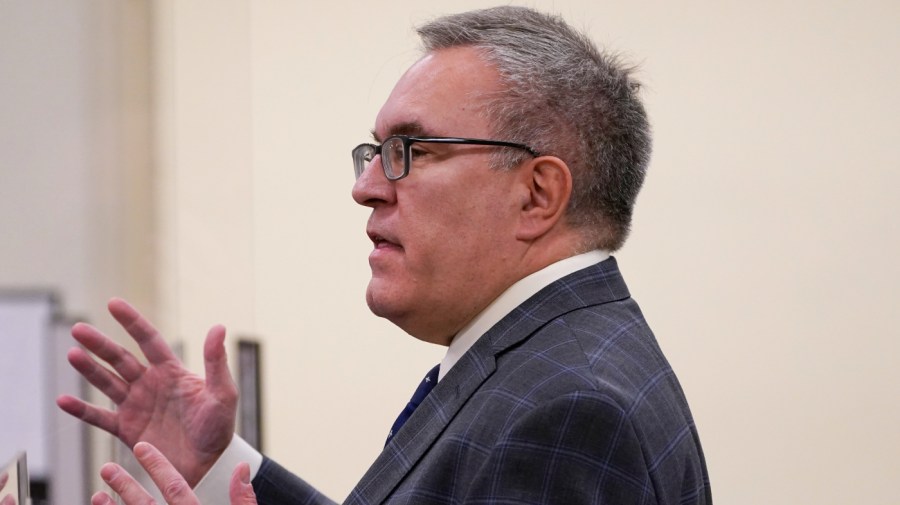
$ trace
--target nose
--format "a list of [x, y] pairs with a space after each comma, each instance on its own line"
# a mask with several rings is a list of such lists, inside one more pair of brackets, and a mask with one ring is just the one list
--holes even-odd
[[352, 197], [358, 204], [373, 208], [380, 204], [393, 202], [395, 197], [395, 188], [393, 183], [385, 177], [381, 161], [381, 155], [376, 155], [356, 181], [352, 189]]

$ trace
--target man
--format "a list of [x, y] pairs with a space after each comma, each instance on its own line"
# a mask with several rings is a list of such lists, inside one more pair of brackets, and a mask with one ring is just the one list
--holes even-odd
[[[711, 504], [709, 481], [699, 441], [684, 395], [609, 253], [623, 245], [649, 156], [650, 143], [646, 116], [629, 71], [559, 19], [523, 8], [503, 7], [443, 17], [419, 29], [426, 52], [401, 78], [375, 120], [374, 142], [352, 150], [357, 178], [353, 200], [372, 209], [366, 232], [373, 242], [367, 300], [370, 309], [421, 340], [449, 346], [432, 390], [397, 430], [345, 503], [626, 503]], [[64, 410], [108, 431], [132, 447], [170, 503], [198, 503], [189, 486], [202, 496], [211, 484], [237, 467], [230, 482], [233, 503], [289, 504], [333, 503], [305, 482], [232, 439], [236, 394], [225, 365], [222, 327], [212, 328], [205, 344], [206, 380], [187, 374], [153, 328], [129, 305], [114, 299], [109, 310], [140, 345], [150, 364], [146, 367], [93, 328], [77, 324], [72, 335], [119, 373], [106, 372], [83, 351], [71, 351], [70, 362], [119, 406], [116, 412], [105, 411], [68, 396], [58, 400]], [[128, 503], [144, 503], [146, 492], [114, 464], [100, 473]], [[109, 495], [95, 495], [95, 505], [112, 502]]]

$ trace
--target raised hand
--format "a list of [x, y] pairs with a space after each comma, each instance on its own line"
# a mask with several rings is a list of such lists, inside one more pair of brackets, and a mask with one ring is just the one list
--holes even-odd
[[81, 348], [72, 348], [67, 356], [72, 366], [117, 406], [112, 411], [89, 404], [78, 398], [66, 395], [60, 396], [56, 402], [62, 410], [117, 437], [130, 448], [140, 441], [150, 442], [161, 451], [191, 487], [196, 485], [229, 444], [234, 431], [237, 400], [237, 390], [228, 370], [224, 344], [225, 328], [217, 325], [210, 329], [204, 345], [205, 379], [187, 370], [151, 323], [125, 301], [113, 298], [108, 305], [110, 313], [138, 344], [148, 363], [144, 365], [135, 356], [90, 325], [79, 323], [72, 327], [72, 336], [89, 351], [110, 365], [115, 373], [102, 366]]
[[[137, 460], [148, 473], [169, 505], [200, 505], [199, 501], [186, 481], [164, 456], [153, 446], [143, 442], [135, 445], [134, 452]], [[103, 479], [122, 499], [125, 505], [146, 505], [154, 502], [150, 494], [130, 475], [121, 467], [113, 463], [108, 463], [101, 468], [100, 474]], [[249, 466], [243, 462], [235, 470], [231, 479], [229, 491], [231, 505], [258, 505], [249, 480]], [[91, 505], [115, 505], [115, 501], [105, 492], [98, 492], [92, 498]]]

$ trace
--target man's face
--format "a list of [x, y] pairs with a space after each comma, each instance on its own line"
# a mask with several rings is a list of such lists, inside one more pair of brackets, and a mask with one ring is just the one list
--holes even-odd
[[[518, 278], [515, 266], [521, 252], [514, 233], [522, 198], [515, 170], [501, 171], [490, 168], [491, 155], [497, 148], [481, 146], [416, 143], [414, 149], [419, 150], [408, 177], [392, 183], [383, 174], [380, 155], [365, 169], [352, 190], [356, 203], [373, 208], [366, 231], [375, 245], [369, 259], [372, 275], [367, 291], [367, 304], [376, 315], [387, 318], [412, 335], [425, 341], [446, 344], [465, 324]], [[483, 112], [487, 93], [501, 91], [498, 74], [470, 48], [455, 48], [430, 53], [413, 65], [397, 84], [376, 118], [375, 136], [378, 143], [391, 135], [446, 136], [494, 139]]]

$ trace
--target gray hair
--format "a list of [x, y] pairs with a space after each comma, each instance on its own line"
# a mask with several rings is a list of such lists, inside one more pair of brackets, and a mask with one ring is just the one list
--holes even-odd
[[[505, 89], [499, 96], [491, 97], [485, 114], [501, 140], [525, 143], [543, 154], [555, 155], [567, 163], [573, 173], [573, 193], [566, 215], [568, 222], [584, 233], [583, 249], [598, 248], [613, 251], [621, 247], [629, 231], [634, 203], [645, 176], [651, 149], [649, 126], [644, 108], [638, 96], [639, 83], [631, 77], [633, 69], [622, 64], [617, 56], [601, 51], [584, 35], [574, 30], [559, 17], [522, 7], [504, 6], [442, 17], [417, 28], [426, 52], [465, 46], [477, 48], [486, 60], [497, 67]], [[520, 151], [503, 150], [495, 163], [507, 167], [518, 165], [526, 156]]]

